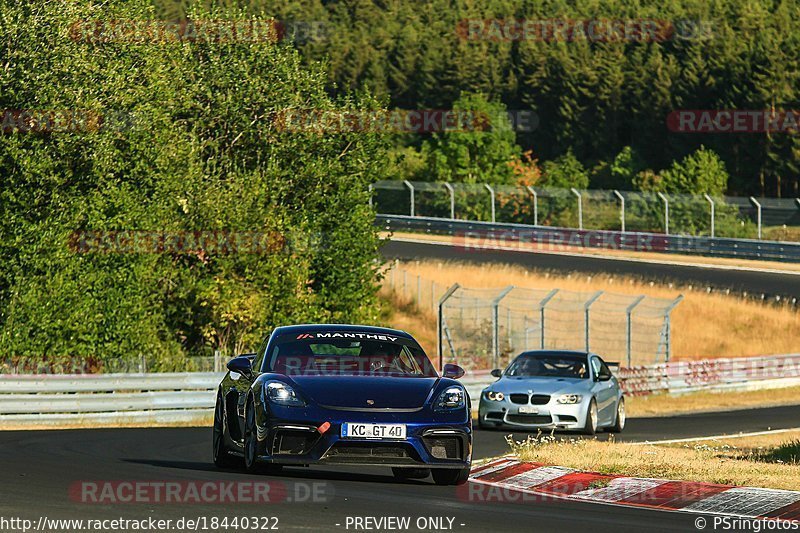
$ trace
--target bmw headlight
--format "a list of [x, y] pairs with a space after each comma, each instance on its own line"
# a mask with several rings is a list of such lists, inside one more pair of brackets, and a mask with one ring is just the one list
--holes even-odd
[[556, 402], [559, 404], [575, 404], [580, 403], [582, 399], [582, 395], [568, 394], [557, 397]]
[[275, 381], [277, 382], [271, 382], [266, 385], [265, 393], [268, 400], [276, 404], [287, 406], [304, 406], [305, 402], [296, 394], [292, 387], [284, 383]]
[[503, 393], [501, 392], [487, 391], [484, 395], [487, 400], [494, 401], [503, 401], [505, 397]]
[[455, 386], [447, 389], [441, 393], [435, 404], [435, 409], [440, 411], [461, 409], [465, 407], [466, 403], [466, 394], [463, 388]]

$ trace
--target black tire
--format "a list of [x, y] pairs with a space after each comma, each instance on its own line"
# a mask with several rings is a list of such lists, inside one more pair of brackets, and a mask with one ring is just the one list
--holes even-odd
[[467, 482], [470, 474], [470, 467], [458, 470], [454, 469], [432, 469], [431, 471], [434, 482], [438, 485], [461, 485]]
[[234, 457], [229, 454], [228, 449], [225, 443], [226, 433], [225, 413], [224, 404], [221, 395], [218, 395], [215, 406], [212, 441], [212, 451], [214, 464], [219, 468], [228, 468], [236, 466], [239, 461]]
[[621, 397], [617, 406], [617, 411], [615, 423], [612, 427], [609, 428], [609, 432], [614, 433], [618, 433], [622, 432], [625, 426], [627, 417], [626, 418], [625, 403], [624, 397]]
[[422, 479], [427, 478], [431, 474], [431, 470], [426, 468], [414, 468], [392, 467], [392, 472], [395, 478], [399, 480]]
[[592, 398], [589, 405], [584, 426], [581, 432], [586, 435], [595, 435], [597, 432], [597, 428], [599, 416], [597, 408], [596, 400]]
[[261, 471], [261, 466], [257, 460], [257, 438], [255, 426], [255, 413], [254, 404], [252, 398], [248, 398], [246, 405], [245, 414], [244, 445], [244, 468], [247, 473], [257, 473]]

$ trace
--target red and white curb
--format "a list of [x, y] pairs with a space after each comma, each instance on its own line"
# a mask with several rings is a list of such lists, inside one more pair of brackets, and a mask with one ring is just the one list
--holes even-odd
[[[629, 477], [573, 470], [569, 468], [522, 462], [512, 457], [504, 457], [489, 462], [473, 469], [470, 476], [471, 483], [487, 485], [505, 492], [535, 495], [534, 501], [544, 501], [548, 498], [554, 498], [675, 511], [743, 517], [800, 521], [800, 491], [742, 487], [696, 482]], [[495, 501], [511, 500], [515, 498], [473, 489], [469, 489], [469, 496], [476, 501]]]

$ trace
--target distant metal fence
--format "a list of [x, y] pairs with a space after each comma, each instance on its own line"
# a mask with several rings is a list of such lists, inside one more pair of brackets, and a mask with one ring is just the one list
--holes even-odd
[[610, 190], [588, 190], [498, 185], [432, 182], [380, 181], [372, 184], [373, 200], [379, 214], [417, 216], [491, 222], [503, 222], [566, 228], [655, 233], [696, 236], [763, 239], [766, 227], [776, 228], [768, 238], [778, 241], [796, 239], [792, 234], [780, 231], [782, 226], [800, 226], [800, 198], [765, 198], [657, 193]]
[[510, 286], [492, 289], [467, 288], [456, 284], [448, 287], [410, 273], [395, 264], [387, 274], [388, 285], [391, 290], [414, 302], [437, 318], [440, 363], [453, 362], [467, 369], [484, 369], [504, 366], [510, 358], [522, 351], [534, 349], [571, 349], [593, 351], [629, 366], [669, 361], [671, 356], [671, 338], [670, 315], [683, 296], [672, 300], [640, 295], [626, 295], [604, 291], [582, 292], [554, 289], [539, 289]]

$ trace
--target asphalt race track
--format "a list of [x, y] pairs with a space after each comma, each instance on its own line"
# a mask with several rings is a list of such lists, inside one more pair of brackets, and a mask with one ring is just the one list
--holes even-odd
[[[422, 529], [444, 531], [631, 531], [695, 531], [695, 515], [554, 500], [542, 501], [485, 502], [481, 486], [437, 487], [428, 480], [395, 483], [388, 469], [332, 467], [311, 469], [293, 468], [276, 475], [251, 476], [235, 470], [218, 470], [210, 463], [210, 428], [153, 428], [10, 432], [0, 432], [3, 461], [0, 478], [4, 490], [0, 505], [0, 517], [22, 517], [37, 521], [39, 517], [87, 519], [145, 518], [164, 519], [259, 516], [278, 518], [278, 530], [307, 529], [314, 531], [367, 531], [347, 526], [348, 517], [411, 517], [410, 531], [417, 531], [417, 519], [445, 517], [443, 527]], [[268, 481], [291, 501], [261, 504], [155, 503], [82, 503], [79, 491], [69, 489], [82, 481], [169, 481]], [[752, 431], [800, 426], [798, 407], [779, 407], [756, 410], [700, 414], [668, 418], [632, 419], [623, 435], [625, 440], [651, 440]], [[479, 458], [505, 453], [505, 431], [476, 431], [475, 456]], [[308, 501], [308, 493], [316, 492], [318, 501]], [[449, 528], [446, 518], [454, 520]]]
[[800, 299], [800, 274], [789, 274], [774, 272], [689, 266], [665, 263], [656, 263], [607, 258], [589, 255], [567, 255], [526, 251], [486, 250], [436, 244], [392, 240], [383, 245], [382, 252], [385, 258], [454, 260], [477, 263], [497, 263], [514, 264], [529, 268], [544, 270], [593, 274], [601, 273], [633, 276], [662, 283], [671, 281], [680, 284], [694, 284], [719, 290], [729, 290], [740, 293], [745, 292], [751, 295]]

